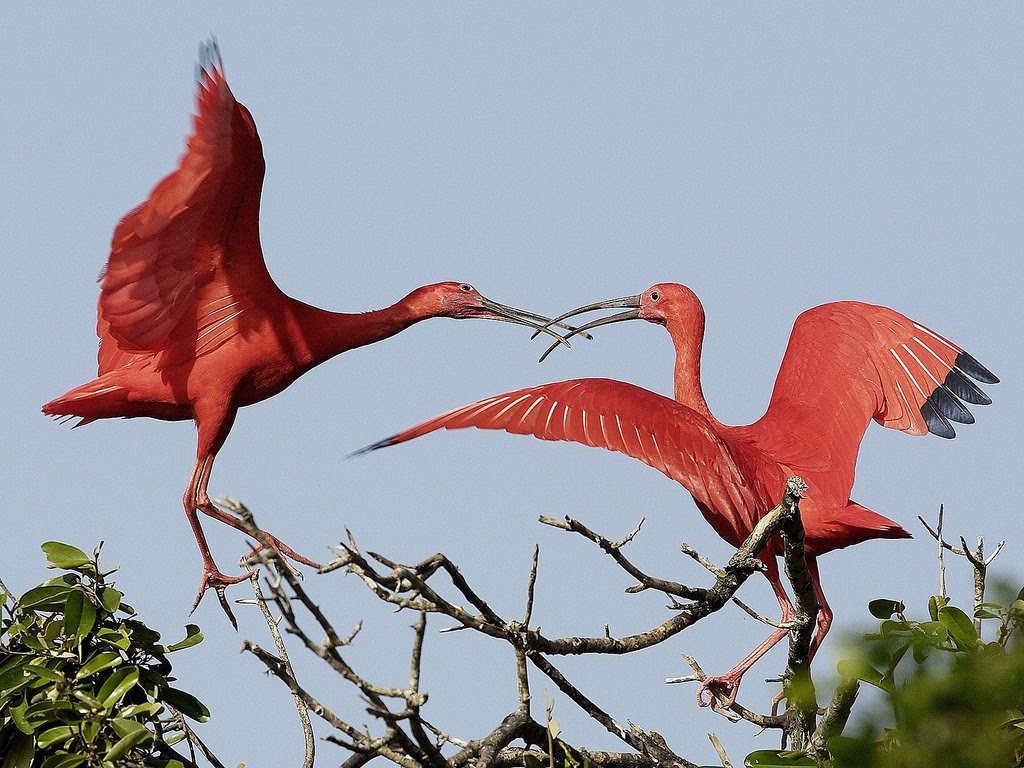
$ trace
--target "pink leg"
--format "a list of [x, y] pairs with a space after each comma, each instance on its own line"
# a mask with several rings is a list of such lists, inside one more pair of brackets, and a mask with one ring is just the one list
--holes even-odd
[[812, 659], [823, 641], [830, 628], [833, 618], [833, 613], [826, 600], [820, 584], [820, 579], [816, 560], [808, 557], [808, 568], [820, 607], [817, 619], [817, 629], [811, 644], [809, 654]]
[[198, 544], [203, 562], [203, 572], [199, 589], [190, 613], [195, 611], [207, 589], [213, 588], [222, 608], [237, 631], [237, 622], [226, 600], [225, 593], [226, 586], [240, 582], [250, 577], [251, 571], [236, 577], [229, 577], [221, 572], [213, 559], [204, 533], [201, 527], [197, 513], [205, 501], [206, 506], [210, 504], [205, 487], [214, 458], [212, 453], [197, 458], [183, 501], [185, 512]]
[[[713, 711], [729, 716], [727, 708], [735, 702], [742, 676], [751, 666], [780, 641], [788, 635], [789, 629], [777, 628], [730, 670], [722, 676], [708, 677], [701, 682], [697, 692], [697, 701], [699, 706], [704, 707], [710, 706]], [[795, 609], [782, 585], [776, 560], [772, 558], [766, 562], [767, 568], [765, 574], [769, 581], [781, 608], [780, 624], [787, 624], [795, 617]], [[714, 693], [723, 693], [724, 699], [720, 700]]]
[[[299, 554], [275, 536], [261, 529], [261, 533], [268, 539], [272, 548], [280, 557], [282, 562], [289, 567], [286, 557], [314, 568], [321, 568], [320, 564], [304, 556]], [[220, 509], [211, 503], [200, 505], [199, 509], [207, 515], [217, 520], [227, 524], [251, 537], [253, 535], [247, 531], [242, 523], [232, 514]], [[258, 544], [243, 559], [247, 559], [261, 551], [262, 545]]]
[[[192, 608], [196, 609], [207, 589], [214, 588], [222, 608], [235, 628], [237, 624], [225, 598], [225, 587], [243, 581], [251, 576], [252, 571], [247, 571], [242, 576], [230, 577], [222, 573], [215, 564], [199, 522], [197, 510], [247, 534], [242, 523], [231, 514], [216, 507], [208, 497], [208, 485], [216, 453], [223, 444], [234, 420], [234, 411], [229, 407], [225, 408], [196, 403], [196, 419], [199, 432], [196, 463], [183, 499], [186, 515], [196, 537], [203, 561], [203, 573], [198, 593]], [[319, 564], [300, 555], [271, 534], [263, 532], [283, 562], [285, 556], [312, 567], [319, 568]]]

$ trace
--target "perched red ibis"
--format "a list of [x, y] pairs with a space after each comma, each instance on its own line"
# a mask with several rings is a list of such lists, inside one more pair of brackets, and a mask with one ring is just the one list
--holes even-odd
[[[711, 415], [701, 388], [700, 363], [705, 321], [702, 304], [690, 288], [677, 284], [658, 284], [639, 295], [586, 305], [556, 318], [559, 322], [584, 312], [616, 307], [627, 311], [582, 325], [565, 337], [611, 323], [640, 318], [665, 327], [675, 345], [674, 400], [624, 382], [602, 379], [581, 379], [536, 386], [496, 396], [452, 410], [363, 449], [367, 451], [404, 442], [436, 430], [472, 427], [503, 430], [554, 441], [570, 441], [620, 452], [644, 462], [685, 486], [719, 537], [738, 547], [757, 523], [780, 500], [787, 478], [798, 474], [811, 489], [801, 503], [809, 568], [821, 606], [812, 652], [820, 646], [833, 618], [820, 586], [817, 556], [871, 539], [910, 537], [905, 528], [850, 499], [858, 449], [869, 421], [914, 435], [956, 436], [951, 422], [970, 424], [975, 420], [963, 403], [986, 405], [992, 401], [972, 380], [994, 385], [999, 379], [956, 344], [889, 308], [850, 301], [829, 303], [803, 312], [796, 320], [766, 414], [748, 426], [726, 426]], [[698, 690], [698, 702], [718, 710], [734, 701], [743, 672], [788, 633], [778, 628], [726, 674], [705, 680]], [[782, 549], [775, 540], [762, 554], [767, 576], [782, 609], [781, 624], [793, 618], [794, 608], [781, 582], [777, 561]], [[709, 686], [723, 694], [723, 704], [707, 693]]]

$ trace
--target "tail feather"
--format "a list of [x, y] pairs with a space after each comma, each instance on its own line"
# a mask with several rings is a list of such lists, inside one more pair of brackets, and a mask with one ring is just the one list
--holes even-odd
[[66, 423], [69, 419], [79, 418], [80, 420], [73, 428], [79, 427], [101, 418], [122, 414], [127, 395], [126, 389], [121, 385], [112, 383], [106, 375], [74, 388], [57, 398], [43, 405], [41, 409], [43, 413], [56, 419], [61, 423]]
[[825, 552], [850, 546], [874, 539], [894, 539], [913, 538], [912, 534], [898, 523], [875, 512], [851, 500], [840, 512], [830, 514], [830, 520], [820, 522], [824, 527], [833, 529], [826, 538], [827, 546], [820, 550], [814, 546], [816, 542], [808, 541], [809, 549], [814, 550], [812, 554], [819, 555]]

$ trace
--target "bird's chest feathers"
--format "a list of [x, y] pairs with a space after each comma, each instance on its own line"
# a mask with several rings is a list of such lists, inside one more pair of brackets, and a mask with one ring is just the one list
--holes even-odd
[[256, 362], [239, 381], [235, 397], [237, 405], [242, 406], [253, 404], [278, 394], [289, 386], [309, 368], [285, 358], [274, 357]]

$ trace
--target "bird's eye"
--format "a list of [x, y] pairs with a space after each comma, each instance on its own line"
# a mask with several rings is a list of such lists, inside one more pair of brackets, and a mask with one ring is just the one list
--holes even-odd
[[651, 293], [651, 297], [652, 301], [658, 301], [660, 298], [660, 293], [656, 291], [655, 291]]
[[474, 287], [469, 284], [461, 284], [459, 287], [460, 290], [464, 292], [470, 292], [474, 290], [473, 288]]

